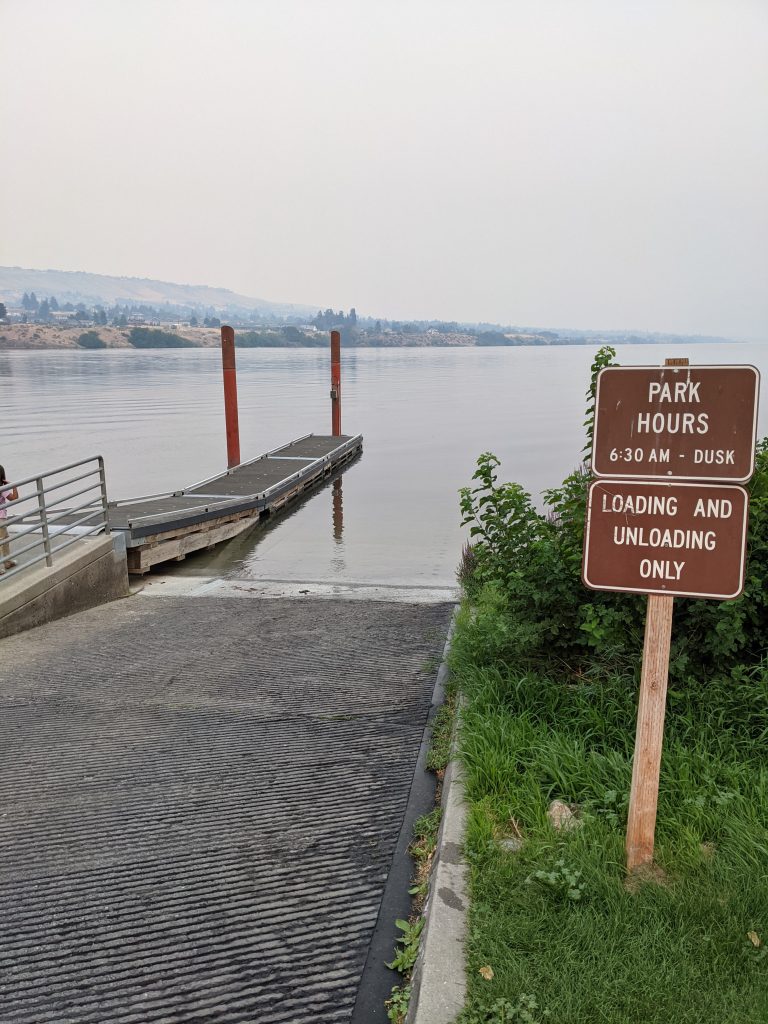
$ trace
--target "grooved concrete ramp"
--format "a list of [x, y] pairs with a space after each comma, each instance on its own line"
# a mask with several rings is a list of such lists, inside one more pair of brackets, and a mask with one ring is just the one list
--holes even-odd
[[142, 596], [74, 616], [3, 642], [0, 666], [0, 921], [0, 1018], [4, 1024], [92, 1024], [344, 1022], [351, 1014], [408, 794], [452, 606], [367, 602], [217, 598], [151, 598]]

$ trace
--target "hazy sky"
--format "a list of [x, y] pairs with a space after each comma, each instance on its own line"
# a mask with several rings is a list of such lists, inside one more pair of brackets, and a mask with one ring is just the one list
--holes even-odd
[[137, 276], [228, 287], [249, 295], [399, 317], [497, 321], [531, 325], [664, 330], [768, 339], [768, 0], [222, 0], [0, 0], [0, 264]]

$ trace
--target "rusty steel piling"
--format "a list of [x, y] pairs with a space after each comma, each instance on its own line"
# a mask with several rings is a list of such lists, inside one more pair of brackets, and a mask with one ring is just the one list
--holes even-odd
[[331, 389], [332, 419], [332, 436], [341, 436], [341, 377], [340, 356], [341, 338], [339, 330], [331, 330]]
[[221, 326], [221, 335], [226, 431], [228, 469], [240, 465], [239, 421], [238, 414], [235, 351], [235, 336], [233, 328], [228, 326]]

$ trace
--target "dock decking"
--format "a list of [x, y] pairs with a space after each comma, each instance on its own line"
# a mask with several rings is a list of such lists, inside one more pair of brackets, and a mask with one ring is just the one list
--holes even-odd
[[309, 434], [222, 473], [177, 491], [114, 502], [109, 505], [110, 529], [125, 534], [129, 573], [142, 575], [160, 562], [183, 559], [190, 552], [209, 548], [240, 533], [262, 518], [275, 512], [358, 456], [362, 449], [362, 434], [334, 436]]

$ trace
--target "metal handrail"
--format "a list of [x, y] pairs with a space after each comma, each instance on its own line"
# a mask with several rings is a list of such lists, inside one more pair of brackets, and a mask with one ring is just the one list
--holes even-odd
[[[70, 533], [84, 523], [101, 514], [100, 509], [71, 523], [67, 523], [66, 527], [53, 532], [52, 537], [65, 536]], [[36, 540], [30, 544], [20, 547], [13, 547], [14, 557], [18, 556], [40, 546], [40, 541]], [[100, 525], [98, 529], [91, 530], [86, 534], [80, 532], [76, 535], [78, 539], [93, 532], [103, 532], [103, 527]], [[52, 553], [59, 549], [60, 545], [52, 543], [51, 548]], [[15, 537], [24, 536], [28, 536], [32, 531], [26, 531], [22, 534], [16, 534]], [[51, 536], [51, 532], [49, 529], [49, 540]], [[33, 532], [40, 532], [36, 530]]]
[[[45, 488], [45, 493], [49, 494], [54, 491], [70, 485], [93, 475], [93, 470]], [[8, 507], [24, 500], [22, 497], [13, 501], [6, 502]], [[37, 491], [28, 493], [25, 497], [30, 497], [40, 493]], [[20, 487], [23, 483], [17, 483], [12, 486]], [[95, 482], [90, 489], [99, 485]]]
[[[17, 499], [3, 502], [3, 508], [14, 513], [0, 519], [0, 526], [9, 527], [21, 526], [0, 543], [10, 546], [10, 554], [0, 558], [0, 569], [4, 561], [37, 550], [37, 554], [12, 568], [0, 573], [0, 583], [44, 561], [47, 567], [53, 566], [54, 555], [85, 537], [110, 533], [106, 484], [103, 456], [98, 455], [4, 485], [0, 489], [4, 491], [26, 489]], [[93, 481], [86, 486], [62, 495], [52, 493], [89, 479]], [[63, 503], [88, 494], [92, 496], [79, 504], [63, 507]], [[54, 483], [51, 479], [84, 467], [84, 471]], [[37, 536], [32, 542], [19, 547], [18, 540]], [[98, 495], [90, 493], [98, 490]]]
[[[96, 499], [95, 497], [74, 507], [59, 508], [58, 499], [54, 505], [47, 506], [48, 511], [47, 518], [48, 524], [60, 521], [78, 511], [94, 506]], [[3, 525], [8, 526], [26, 522], [29, 516], [38, 514], [37, 510], [33, 513], [26, 513], [6, 518]], [[14, 531], [16, 537], [22, 536], [32, 532], [36, 532], [39, 527], [39, 523], [35, 523], [27, 530]], [[99, 484], [94, 484], [86, 488], [67, 496], [67, 499], [79, 496], [95, 489]], [[33, 492], [24, 498], [34, 497], [39, 492]], [[58, 512], [55, 516], [49, 513], [54, 510]], [[8, 505], [17, 503], [8, 501]]]
[[[29, 483], [36, 482], [43, 478], [59, 475], [60, 473], [83, 466], [98, 460], [103, 471], [103, 460], [102, 456], [93, 456], [49, 471], [38, 474], [16, 481], [9, 482], [3, 489], [9, 489], [21, 487]], [[25, 499], [19, 498], [18, 502]], [[8, 502], [9, 506], [13, 502]]]

